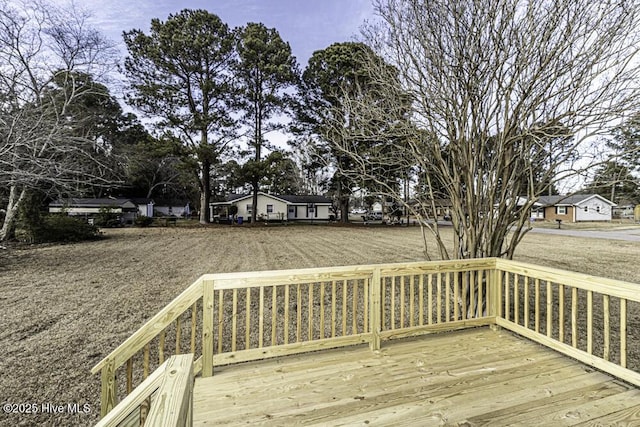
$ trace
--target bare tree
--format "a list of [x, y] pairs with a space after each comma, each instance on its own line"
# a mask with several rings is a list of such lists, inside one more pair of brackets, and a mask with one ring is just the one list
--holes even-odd
[[[593, 1], [457, 0], [377, 0], [375, 6], [381, 21], [364, 29], [365, 39], [393, 68], [371, 61], [369, 72], [378, 82], [378, 91], [350, 95], [346, 114], [359, 125], [347, 128], [336, 122], [333, 131], [343, 133], [337, 148], [354, 161], [351, 173], [379, 183], [380, 191], [407, 205], [435, 237], [442, 258], [501, 256], [511, 257], [528, 228], [531, 207], [553, 184], [575, 176], [596, 163], [590, 156], [598, 140], [625, 111], [637, 109], [639, 73], [637, 59], [640, 22], [640, 4], [636, 1]], [[450, 200], [453, 229], [453, 251], [449, 250], [434, 215], [438, 198]], [[415, 204], [405, 202], [403, 186], [380, 178], [380, 170], [391, 167], [406, 170], [413, 182]]]
[[22, 3], [16, 7], [0, 0], [0, 184], [8, 194], [0, 236], [0, 242], [11, 236], [14, 229], [16, 216], [29, 191], [57, 191], [71, 193], [92, 185], [108, 185], [112, 182], [110, 167], [105, 161], [108, 148], [94, 137], [84, 132], [73, 109], [78, 100], [91, 94], [104, 96], [104, 86], [87, 84], [87, 80], [77, 78], [82, 75], [98, 75], [114, 63], [112, 46], [98, 33], [87, 26], [87, 14], [73, 8], [63, 10], [52, 5], [36, 2]]

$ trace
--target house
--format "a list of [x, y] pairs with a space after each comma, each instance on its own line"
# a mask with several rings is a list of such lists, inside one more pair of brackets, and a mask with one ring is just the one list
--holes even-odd
[[[256, 215], [259, 220], [270, 221], [329, 221], [333, 216], [331, 210], [332, 204], [331, 200], [323, 196], [311, 195], [275, 195], [259, 192]], [[225, 197], [224, 201], [210, 203], [210, 217], [212, 222], [225, 222], [229, 220], [229, 209], [232, 205], [237, 207], [237, 217], [246, 220], [251, 219], [252, 201], [252, 194], [241, 195], [237, 194], [232, 194]]]
[[154, 216], [162, 216], [185, 217], [189, 217], [191, 213], [191, 210], [189, 202], [182, 203], [164, 204], [154, 206]]
[[613, 208], [613, 217], [619, 219], [634, 219], [634, 211], [637, 204], [631, 200], [623, 200], [618, 201], [618, 205]]
[[538, 201], [541, 206], [535, 207], [532, 211], [532, 219], [542, 219], [550, 221], [559, 220], [566, 222], [597, 221], [611, 221], [612, 217], [613, 208], [616, 204], [601, 196], [596, 194], [579, 194], [567, 196], [541, 196]]
[[49, 203], [48, 208], [50, 213], [65, 213], [70, 216], [84, 217], [88, 222], [92, 223], [98, 215], [107, 213], [116, 215], [117, 220], [122, 224], [132, 225], [136, 217], [141, 215], [148, 216], [153, 212], [153, 200], [144, 198], [71, 198], [67, 199], [59, 199]]

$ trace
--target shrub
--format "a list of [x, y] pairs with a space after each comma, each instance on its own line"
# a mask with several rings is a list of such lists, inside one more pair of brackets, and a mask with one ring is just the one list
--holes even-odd
[[153, 218], [147, 216], [141, 215], [135, 218], [135, 225], [139, 227], [146, 227], [150, 226], [153, 222]]
[[34, 243], [55, 242], [76, 242], [96, 239], [100, 235], [98, 227], [87, 223], [81, 219], [76, 218], [64, 215], [51, 215], [43, 217], [40, 225], [31, 230], [32, 236]]

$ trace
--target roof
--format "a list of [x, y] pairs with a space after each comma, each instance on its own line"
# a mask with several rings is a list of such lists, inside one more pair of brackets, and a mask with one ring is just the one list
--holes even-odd
[[553, 206], [557, 205], [562, 206], [569, 206], [578, 205], [590, 199], [594, 198], [598, 198], [607, 203], [613, 206], [616, 204], [597, 194], [574, 194], [576, 195], [561, 196], [563, 195], [545, 196], [540, 196], [538, 202], [545, 206]]
[[[319, 204], [332, 204], [331, 199], [323, 196], [315, 195], [276, 195], [260, 192], [257, 194], [280, 200], [288, 204], [306, 204], [310, 203]], [[228, 204], [252, 197], [252, 192], [248, 194], [230, 194], [225, 196], [225, 202], [215, 202], [211, 204]]]
[[125, 198], [70, 198], [68, 199], [60, 199], [53, 201], [48, 205], [51, 207], [98, 207], [113, 206], [122, 207], [128, 204], [133, 205], [137, 205], [131, 199]]

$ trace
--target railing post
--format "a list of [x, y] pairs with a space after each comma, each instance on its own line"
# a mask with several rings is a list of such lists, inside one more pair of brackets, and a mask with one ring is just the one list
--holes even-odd
[[[490, 272], [489, 285], [489, 316], [494, 317], [501, 317], [502, 284], [501, 277], [502, 274], [497, 265], [498, 263], [496, 258], [496, 263], [494, 267]], [[494, 324], [490, 327], [495, 330], [498, 329], [498, 325]]]
[[371, 335], [370, 344], [370, 349], [373, 351], [381, 349], [380, 333], [382, 328], [381, 321], [381, 311], [382, 309], [381, 294], [382, 285], [380, 268], [376, 267], [373, 271], [371, 281], [371, 285], [369, 289], [370, 294], [369, 299], [370, 306], [369, 307], [370, 311], [369, 315], [370, 323], [369, 327]]
[[203, 280], [203, 337], [202, 360], [202, 377], [209, 377], [213, 375], [213, 355], [214, 347], [213, 332], [214, 310], [214, 280]]
[[116, 403], [116, 392], [115, 369], [115, 360], [110, 358], [102, 368], [101, 373], [101, 417], [106, 416], [108, 412], [112, 410]]

